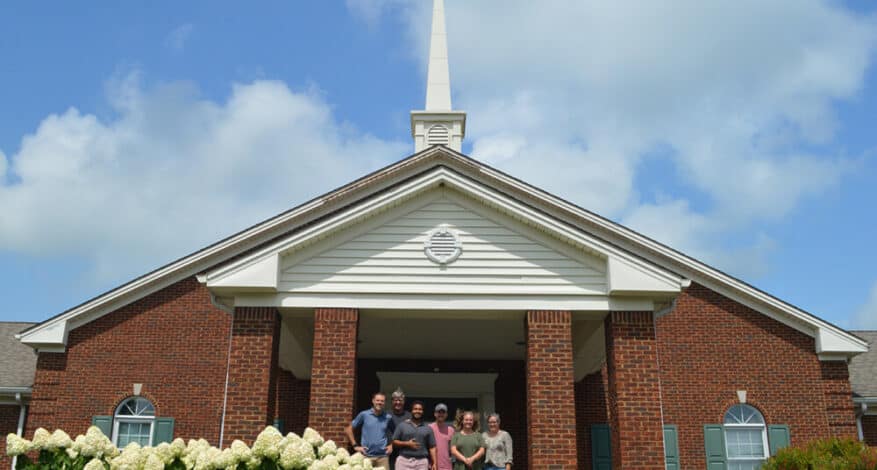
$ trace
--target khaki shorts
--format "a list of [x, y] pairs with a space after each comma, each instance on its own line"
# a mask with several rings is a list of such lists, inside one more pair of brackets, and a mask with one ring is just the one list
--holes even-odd
[[372, 464], [373, 469], [380, 469], [389, 470], [390, 468], [389, 463], [389, 459], [386, 455], [381, 457], [366, 457]]

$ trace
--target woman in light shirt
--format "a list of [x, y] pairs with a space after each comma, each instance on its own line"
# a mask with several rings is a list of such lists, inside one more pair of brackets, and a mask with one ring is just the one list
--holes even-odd
[[484, 446], [486, 450], [484, 470], [511, 470], [513, 453], [512, 440], [508, 432], [500, 429], [500, 416], [496, 413], [492, 413], [487, 418], [488, 430], [483, 435]]

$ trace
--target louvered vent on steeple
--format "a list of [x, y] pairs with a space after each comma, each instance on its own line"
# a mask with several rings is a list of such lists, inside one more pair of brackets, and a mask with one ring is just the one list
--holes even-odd
[[450, 141], [450, 134], [448, 128], [441, 124], [437, 124], [430, 127], [427, 137], [427, 141], [428, 145], [444, 145], [448, 146]]

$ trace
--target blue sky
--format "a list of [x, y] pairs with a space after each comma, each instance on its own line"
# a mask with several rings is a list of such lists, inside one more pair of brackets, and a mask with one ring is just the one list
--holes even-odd
[[[874, 218], [877, 195], [877, 14], [872, 3], [804, 0], [711, 2], [683, 1], [658, 6], [634, 2], [446, 1], [454, 107], [468, 111], [466, 153], [680, 249], [830, 321], [851, 328], [877, 328], [877, 223]], [[148, 4], [11, 2], [0, 3], [0, 225], [0, 294], [5, 300], [0, 319], [39, 321], [238, 230], [412, 153], [407, 112], [423, 107], [430, 1], [349, 0], [318, 2], [152, 2]]]

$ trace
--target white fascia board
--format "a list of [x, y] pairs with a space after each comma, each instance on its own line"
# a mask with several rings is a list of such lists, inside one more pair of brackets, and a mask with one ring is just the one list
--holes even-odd
[[216, 293], [221, 293], [227, 290], [233, 289], [237, 291], [241, 290], [274, 292], [277, 288], [278, 276], [279, 255], [275, 253], [274, 255], [265, 257], [250, 265], [245, 269], [234, 271], [225, 276], [215, 279], [211, 279], [208, 275], [206, 281], [206, 286]]
[[560, 310], [602, 312], [613, 311], [653, 311], [655, 303], [650, 298], [627, 297], [542, 295], [476, 295], [408, 294], [318, 293], [279, 293], [270, 295], [254, 294], [244, 294], [235, 296], [235, 306], [240, 307], [315, 308], [327, 307], [338, 308], [418, 310], [487, 310], [492, 311], [503, 310], [517, 312], [531, 310]]
[[[819, 328], [816, 337], [816, 347], [817, 353], [824, 354], [833, 354], [849, 352], [850, 345], [846, 339], [835, 331], [825, 328]], [[855, 353], [863, 353], [868, 351], [868, 347], [867, 344], [858, 349]]]
[[614, 256], [608, 258], [607, 269], [607, 278], [610, 295], [626, 294], [633, 295], [655, 294], [674, 295], [679, 293], [681, 289], [680, 283], [671, 284], [664, 279], [644, 274], [642, 270], [626, 261]]
[[[616, 260], [625, 264], [628, 281], [635, 277], [634, 271], [638, 271], [641, 278], [648, 279], [649, 292], [679, 293], [686, 282], [684, 278], [630, 255], [614, 246], [577, 229], [566, 225], [456, 173], [440, 167], [389, 192], [355, 206], [336, 216], [268, 246], [246, 257], [207, 273], [208, 286], [251, 267], [270, 257], [287, 254], [313, 239], [319, 238], [352, 222], [359, 222], [383, 210], [388, 206], [411, 198], [429, 189], [445, 185], [475, 198], [485, 204], [554, 234], [574, 245]], [[635, 283], [627, 282], [626, 288], [635, 289]]]
[[[684, 269], [681, 273], [713, 290], [729, 292], [728, 297], [751, 306], [753, 300], [759, 303], [758, 311], [814, 337], [822, 330], [829, 331], [840, 339], [833, 344], [836, 349], [850, 355], [855, 355], [868, 350], [867, 342], [823, 320], [698, 261], [631, 230], [582, 209], [557, 197], [528, 185], [488, 167], [478, 166], [481, 172], [551, 206], [555, 206], [581, 218], [613, 235], [649, 250], [659, 257], [668, 259]], [[647, 252], [640, 255], [660, 263]], [[783, 316], [796, 320], [791, 322]], [[810, 327], [801, 327], [800, 322]]]

